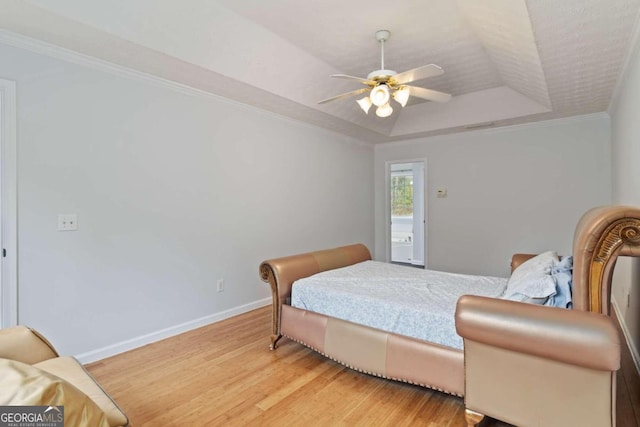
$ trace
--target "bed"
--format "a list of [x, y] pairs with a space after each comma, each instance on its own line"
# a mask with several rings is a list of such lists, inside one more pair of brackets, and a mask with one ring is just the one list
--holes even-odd
[[384, 331], [461, 350], [463, 346], [461, 337], [456, 333], [454, 317], [457, 301], [462, 295], [469, 294], [491, 297], [499, 297], [504, 293], [507, 283], [507, 278], [460, 274], [429, 270], [377, 261], [368, 260], [340, 268], [326, 271], [295, 281], [292, 287], [291, 307], [317, 313]]
[[[320, 273], [371, 261], [371, 254], [363, 244], [347, 246], [267, 260], [260, 265], [260, 277], [271, 285], [273, 304], [272, 331], [270, 349], [275, 350], [280, 339], [285, 336], [355, 370], [382, 377], [415, 384], [458, 396], [465, 395], [465, 354], [461, 348], [386, 331], [329, 315], [291, 306], [291, 291], [294, 282]], [[640, 209], [622, 206], [607, 206], [593, 209], [585, 213], [578, 223], [575, 231], [573, 249], [573, 310], [610, 315], [611, 280], [616, 260], [619, 255], [640, 256]], [[480, 301], [484, 311], [479, 322], [492, 322], [488, 315], [493, 310], [505, 319], [509, 313], [523, 311], [528, 317], [529, 333], [537, 328], [543, 332], [534, 340], [536, 348], [545, 345], [546, 318], [552, 318], [558, 309], [490, 298], [469, 299], [465, 297], [461, 308], [459, 302], [453, 322], [465, 325], [465, 303], [473, 312], [473, 305]], [[512, 272], [533, 255], [517, 254], [512, 257]], [[582, 344], [569, 337], [564, 340], [568, 346]], [[557, 340], [551, 340], [555, 346]]]

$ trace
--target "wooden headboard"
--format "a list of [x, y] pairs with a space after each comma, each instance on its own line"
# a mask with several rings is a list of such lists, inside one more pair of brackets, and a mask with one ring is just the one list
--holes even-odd
[[578, 223], [574, 234], [573, 253], [574, 258], [573, 273], [573, 305], [574, 309], [610, 314], [611, 290], [613, 272], [618, 256], [629, 256], [640, 257], [640, 208], [628, 206], [604, 206], [591, 209], [584, 214]]

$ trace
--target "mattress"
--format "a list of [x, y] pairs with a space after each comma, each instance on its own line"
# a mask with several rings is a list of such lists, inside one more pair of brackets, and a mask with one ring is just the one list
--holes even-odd
[[506, 286], [507, 278], [468, 275], [421, 269], [374, 261], [365, 261], [351, 266], [323, 272], [298, 280], [293, 284], [291, 300], [292, 306], [394, 333], [462, 350], [462, 339], [455, 331], [454, 313], [458, 297], [467, 294], [494, 297], [501, 296]]

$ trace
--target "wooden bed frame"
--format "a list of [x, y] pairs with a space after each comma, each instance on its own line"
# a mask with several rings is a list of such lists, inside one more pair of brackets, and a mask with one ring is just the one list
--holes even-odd
[[[273, 331], [271, 337], [271, 349], [275, 350], [282, 336], [286, 336], [350, 368], [380, 377], [407, 382], [462, 397], [465, 392], [465, 371], [463, 351], [387, 332], [293, 307], [289, 304], [292, 284], [295, 280], [321, 272], [350, 265], [371, 259], [370, 251], [362, 243], [348, 246], [290, 256], [264, 261], [259, 268], [261, 279], [271, 285], [273, 304]], [[573, 309], [610, 315], [611, 281], [617, 256], [640, 256], [640, 208], [621, 206], [593, 208], [584, 214], [576, 227], [573, 249], [574, 262], [573, 281]], [[528, 255], [515, 255], [512, 260], [512, 270], [526, 259]], [[509, 307], [522, 307], [521, 303], [512, 303]]]

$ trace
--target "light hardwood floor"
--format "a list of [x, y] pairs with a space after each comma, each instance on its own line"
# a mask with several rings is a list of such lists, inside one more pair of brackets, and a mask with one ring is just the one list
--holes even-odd
[[[353, 371], [323, 357], [301, 345], [283, 338], [277, 351], [269, 351], [270, 307], [265, 307], [91, 364], [87, 368], [128, 415], [133, 426], [356, 426], [465, 426], [463, 399], [416, 386], [382, 379]], [[618, 427], [637, 426], [640, 420], [640, 381], [627, 351], [618, 379]], [[487, 419], [480, 426], [507, 426], [499, 421]]]

